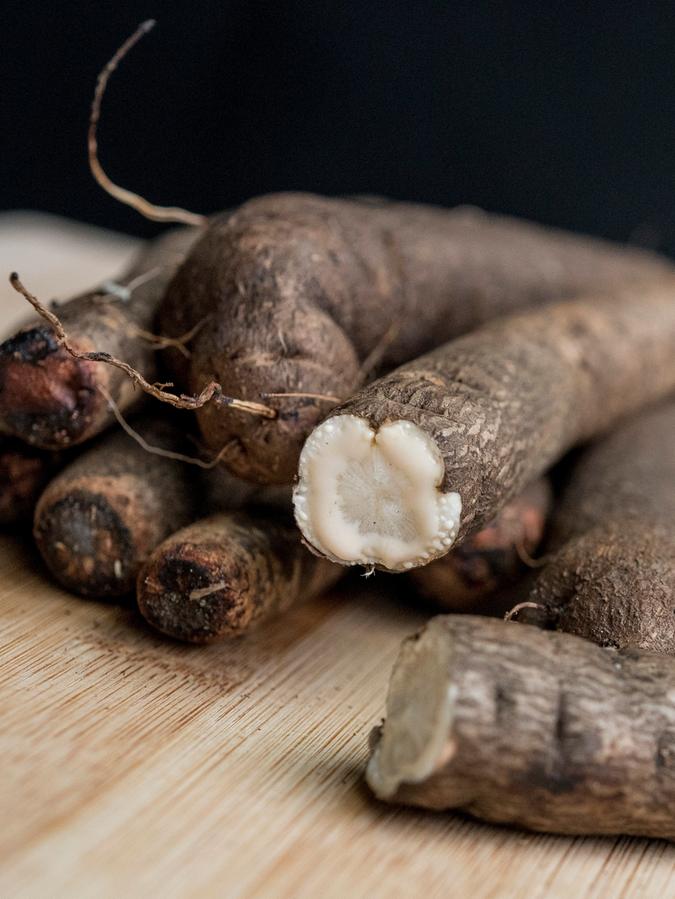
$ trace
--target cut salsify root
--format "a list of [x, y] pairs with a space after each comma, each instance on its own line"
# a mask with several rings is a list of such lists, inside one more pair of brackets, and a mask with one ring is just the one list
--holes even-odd
[[483, 820], [541, 831], [570, 834], [630, 834], [675, 839], [675, 704], [675, 658], [664, 653], [607, 650], [577, 637], [487, 618], [463, 615], [434, 617], [422, 631], [404, 642], [390, 679], [385, 722], [371, 734], [371, 754], [365, 778], [378, 799], [437, 810], [459, 809]]
[[675, 279], [659, 279], [648, 285], [630, 286], [606, 295], [595, 295], [495, 321], [397, 369], [354, 394], [313, 431], [302, 449], [294, 498], [297, 521], [307, 541], [320, 554], [346, 565], [376, 565], [396, 572], [426, 564], [494, 519], [507, 502], [572, 448], [606, 431], [622, 419], [675, 390]]
[[390, 202], [378, 204], [300, 194], [282, 194], [252, 199], [226, 216], [214, 216], [167, 289], [159, 314], [160, 331], [173, 336], [182, 334], [207, 313], [213, 315], [212, 324], [196, 338], [188, 365], [174, 357], [173, 377], [180, 388], [193, 391], [214, 379], [227, 394], [271, 402], [279, 411], [273, 424], [259, 417], [222, 414], [218, 407], [208, 406], [196, 416], [206, 444], [214, 450], [235, 437], [240, 448], [228, 465], [235, 474], [258, 483], [291, 484], [303, 443], [337, 397], [348, 398], [374, 373], [386, 371], [495, 317], [597, 288], [608, 288], [659, 277], [672, 270], [668, 263], [644, 253], [469, 210], [447, 210]]
[[300, 483], [294, 494], [296, 517], [311, 544], [329, 559], [367, 566], [380, 563], [391, 570], [407, 570], [447, 552], [457, 535], [462, 500], [457, 492], [442, 493], [440, 488], [444, 475], [443, 460], [433, 440], [412, 422], [399, 421], [383, 425], [376, 434], [360, 417], [346, 415], [329, 419], [315, 430], [306, 443], [300, 458]]
[[13, 272], [9, 278], [11, 286], [26, 299], [40, 316], [48, 322], [54, 330], [57, 342], [74, 358], [94, 362], [101, 362], [119, 369], [125, 373], [135, 385], [154, 398], [180, 409], [197, 409], [212, 401], [222, 406], [229, 406], [240, 411], [266, 418], [276, 418], [277, 411], [263, 404], [237, 399], [223, 395], [221, 386], [212, 380], [197, 396], [172, 394], [156, 384], [149, 383], [142, 374], [127, 363], [107, 353], [94, 351], [90, 352], [79, 351], [70, 344], [67, 334], [58, 316], [51, 311], [24, 286], [17, 273]]

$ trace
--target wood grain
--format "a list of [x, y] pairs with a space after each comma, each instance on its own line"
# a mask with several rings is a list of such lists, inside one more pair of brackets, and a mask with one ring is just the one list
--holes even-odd
[[[78, 600], [49, 584], [28, 540], [7, 536], [0, 539], [0, 896], [132, 897], [333, 897], [602, 897], [674, 895], [675, 846], [642, 840], [572, 839], [531, 835], [484, 825], [459, 817], [383, 807], [372, 800], [362, 785], [367, 733], [382, 714], [387, 678], [401, 638], [420, 624], [423, 618], [388, 595], [384, 576], [367, 585], [356, 576], [340, 591], [291, 612], [248, 639], [209, 647], [188, 647], [160, 639], [145, 627], [133, 608]], [[27, 223], [12, 226], [12, 241], [38, 262], [45, 236]], [[67, 295], [72, 284], [63, 268], [51, 278], [56, 294]], [[16, 267], [7, 258], [6, 228], [0, 218], [0, 259], [6, 268]], [[84, 239], [80, 231], [69, 251], [74, 267]], [[108, 264], [129, 250], [113, 242]], [[90, 280], [108, 275], [101, 269]]]

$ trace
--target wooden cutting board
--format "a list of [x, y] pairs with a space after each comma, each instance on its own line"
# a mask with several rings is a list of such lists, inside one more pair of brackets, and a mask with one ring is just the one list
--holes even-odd
[[[629, 839], [571, 839], [529, 834], [484, 825], [457, 816], [388, 808], [373, 801], [362, 784], [368, 731], [381, 718], [388, 674], [401, 639], [423, 622], [422, 616], [391, 597], [384, 575], [367, 584], [355, 576], [343, 590], [291, 612], [246, 640], [201, 649], [162, 640], [147, 629], [132, 608], [76, 599], [49, 583], [26, 535], [0, 537], [0, 895], [47, 897], [347, 897], [613, 897], [675, 896], [675, 847], [660, 842]], [[0, 275], [17, 268], [28, 287], [45, 298], [64, 297], [116, 272], [134, 247], [133, 240], [50, 218], [23, 214], [0, 217]], [[20, 300], [5, 286], [0, 291], [0, 326], [13, 325], [23, 311]]]

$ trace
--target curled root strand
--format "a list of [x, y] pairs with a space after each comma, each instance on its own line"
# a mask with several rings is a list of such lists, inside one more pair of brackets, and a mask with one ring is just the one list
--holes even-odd
[[545, 607], [539, 603], [528, 601], [524, 601], [517, 604], [504, 614], [504, 621], [511, 621], [523, 608], [531, 608], [543, 610], [545, 611]]
[[[134, 328], [134, 335], [152, 345], [155, 350], [162, 350], [170, 348], [176, 349], [184, 358], [188, 359], [191, 357], [191, 353], [187, 346], [202, 329], [207, 322], [211, 319], [210, 315], [200, 320], [193, 328], [181, 335], [174, 338], [162, 335], [155, 334], [140, 328]], [[173, 386], [169, 383], [162, 386]]]
[[396, 339], [400, 331], [401, 324], [400, 320], [395, 319], [373, 349], [368, 355], [360, 367], [357, 377], [357, 385], [363, 385], [380, 364], [390, 346]]
[[151, 445], [126, 421], [119, 408], [109, 393], [103, 386], [99, 384], [98, 389], [104, 397], [120, 427], [148, 453], [199, 467], [207, 470], [215, 468], [227, 454], [233, 441], [225, 445], [212, 460], [204, 460], [160, 447]]
[[98, 76], [90, 113], [87, 145], [90, 170], [97, 183], [111, 196], [120, 202], [133, 208], [146, 218], [155, 221], [180, 223], [193, 226], [204, 226], [207, 221], [207, 217], [176, 207], [165, 207], [154, 205], [139, 195], [116, 184], [108, 177], [98, 158], [98, 149], [97, 128], [100, 117], [102, 101], [109, 79], [121, 61], [143, 36], [151, 30], [156, 23], [151, 19], [140, 24], [136, 30], [120, 47], [100, 72]]
[[548, 564], [550, 557], [549, 553], [536, 559], [531, 555], [520, 540], [514, 547], [516, 552], [521, 563], [527, 567], [533, 569], [538, 569]]
[[44, 306], [22, 283], [17, 273], [13, 272], [9, 278], [11, 286], [26, 299], [39, 315], [49, 323], [54, 330], [57, 341], [73, 358], [94, 362], [101, 362], [120, 369], [138, 386], [145, 392], [156, 399], [169, 404], [176, 408], [194, 410], [202, 407], [211, 401], [223, 406], [228, 406], [239, 411], [265, 418], [272, 419], [277, 417], [276, 410], [263, 404], [225, 396], [219, 383], [212, 381], [196, 396], [174, 394], [167, 392], [160, 387], [150, 383], [135, 369], [127, 363], [105, 352], [83, 352], [76, 349], [70, 344], [64, 327], [57, 315]]

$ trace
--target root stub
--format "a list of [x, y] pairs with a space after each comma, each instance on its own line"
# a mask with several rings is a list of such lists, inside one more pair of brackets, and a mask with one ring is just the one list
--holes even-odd
[[[178, 461], [149, 453], [124, 433], [114, 430], [77, 458], [49, 483], [37, 505], [34, 518], [34, 534], [39, 551], [55, 579], [74, 593], [91, 597], [124, 596], [132, 590], [140, 566], [159, 542], [195, 516], [200, 492], [188, 479], [185, 467]], [[183, 435], [170, 423], [157, 419], [139, 422], [138, 426], [147, 441], [176, 449], [183, 448]]]
[[529, 626], [470, 616], [446, 616], [433, 619], [421, 633], [404, 642], [391, 678], [385, 722], [371, 737], [372, 752], [365, 777], [379, 799], [434, 809], [459, 809], [488, 821], [565, 834], [629, 834], [675, 839], [675, 708], [671, 699], [675, 685], [675, 658], [656, 654], [607, 650], [572, 635], [541, 631]]
[[92, 421], [105, 414], [105, 402], [95, 388], [94, 363], [72, 357], [56, 340], [48, 325], [39, 325], [20, 332], [0, 346], [0, 386], [3, 421], [8, 430], [30, 443], [45, 449], [58, 449], [79, 442], [88, 431]]
[[43, 503], [35, 530], [35, 538], [46, 565], [59, 583], [78, 594], [99, 598], [123, 595], [129, 591], [133, 584], [134, 567], [138, 564], [132, 531], [106, 495], [84, 489], [72, 490], [52, 504]]
[[139, 576], [137, 594], [140, 611], [150, 624], [163, 633], [180, 640], [195, 643], [209, 643], [228, 637], [241, 636], [272, 616], [332, 585], [340, 577], [340, 569], [310, 554], [301, 544], [292, 523], [277, 515], [240, 512], [214, 515], [189, 525], [167, 539], [154, 552]]

